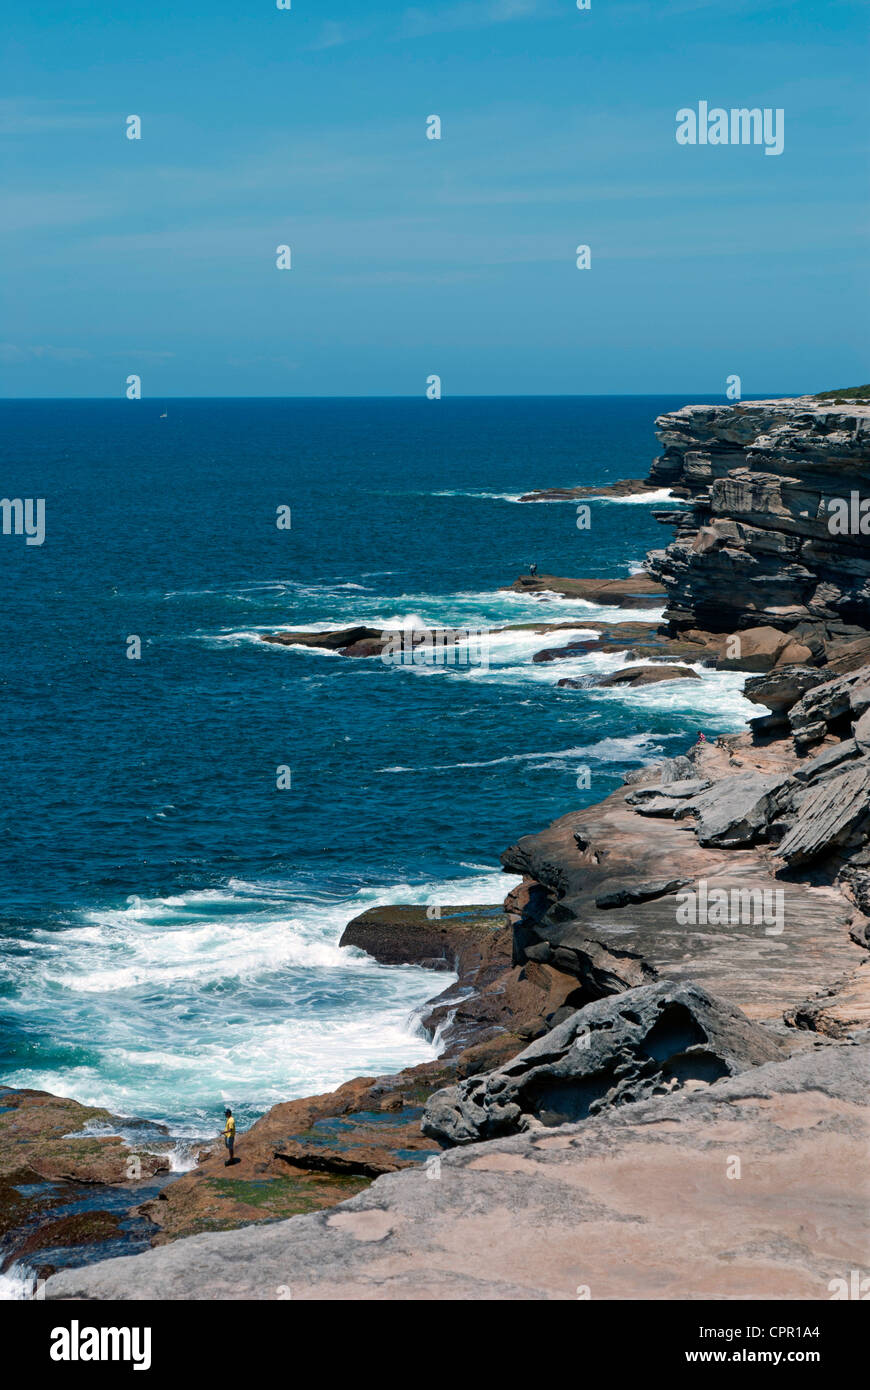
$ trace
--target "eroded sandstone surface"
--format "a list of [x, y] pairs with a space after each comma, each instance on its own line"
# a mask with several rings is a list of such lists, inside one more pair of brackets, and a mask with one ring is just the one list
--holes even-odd
[[867, 1265], [869, 1043], [827, 1044], [704, 1087], [613, 1109], [577, 1124], [456, 1148], [427, 1169], [389, 1174], [336, 1210], [227, 1234], [198, 1236], [128, 1258], [58, 1275], [46, 1285], [48, 1299], [461, 1300], [692, 1299], [830, 1299], [829, 1283]]

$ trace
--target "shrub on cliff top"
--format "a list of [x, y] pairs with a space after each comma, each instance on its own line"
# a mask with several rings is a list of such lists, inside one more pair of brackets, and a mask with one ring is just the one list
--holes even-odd
[[814, 398], [821, 400], [843, 401], [850, 400], [870, 402], [870, 384], [856, 387], [833, 390], [817, 393]]

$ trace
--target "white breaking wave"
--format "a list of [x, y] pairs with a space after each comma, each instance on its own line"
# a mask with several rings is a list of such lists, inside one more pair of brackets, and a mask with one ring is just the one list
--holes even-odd
[[[356, 1074], [383, 1074], [436, 1057], [436, 1043], [421, 1033], [416, 1015], [421, 1006], [455, 978], [413, 966], [383, 966], [356, 948], [339, 949], [338, 942], [346, 923], [368, 907], [394, 903], [498, 903], [519, 880], [494, 869], [474, 873], [445, 882], [402, 883], [361, 890], [353, 899], [317, 901], [292, 883], [264, 886], [233, 879], [225, 888], [129, 902], [125, 908], [93, 910], [67, 928], [35, 932], [16, 960], [16, 996], [8, 1007], [25, 1015], [50, 1017], [55, 1044], [82, 1056], [59, 1070], [38, 1066], [22, 1067], [6, 1078], [7, 1085], [42, 1089], [125, 1115], [167, 1124], [176, 1143], [175, 1169], [190, 1168], [195, 1141], [214, 1136], [218, 1128], [217, 1110], [225, 1102], [258, 1114], [281, 1100], [329, 1091]], [[140, 1147], [161, 1149], [159, 1134], [152, 1141], [136, 1140]]]
[[466, 497], [485, 500], [496, 500], [514, 503], [519, 502], [523, 494], [486, 491], [482, 490], [447, 489], [433, 492], [424, 495], [440, 497]]
[[15, 1262], [4, 1273], [0, 1273], [0, 1301], [22, 1301], [31, 1299], [36, 1287], [36, 1275], [24, 1265]]
[[[603, 762], [645, 761], [647, 757], [661, 750], [661, 746], [656, 743], [652, 734], [646, 732], [621, 738], [609, 738], [590, 745], [584, 745], [556, 750], [536, 751], [506, 755], [494, 759], [443, 764], [424, 765], [417, 767], [396, 766], [376, 769], [380, 773], [398, 773], [440, 771], [491, 767], [518, 762], [536, 762], [555, 759], [562, 760], [589, 758]], [[560, 767], [559, 763], [544, 762], [545, 766]]]
[[543, 497], [530, 495], [543, 489], [528, 488], [519, 492], [502, 492], [477, 489], [466, 489], [456, 488], [411, 495], [421, 495], [437, 497], [464, 497], [474, 499], [519, 503], [526, 497], [527, 504], [561, 505], [565, 504], [574, 505], [586, 502], [645, 504], [655, 504], [666, 502], [683, 503], [684, 499], [674, 497], [669, 488], [652, 489], [644, 493], [625, 496], [613, 496], [603, 493], [579, 497]]
[[[383, 612], [384, 599], [377, 599], [378, 611], [367, 612], [363, 603], [341, 620], [277, 621], [244, 628], [192, 634], [194, 640], [215, 646], [255, 643], [266, 651], [335, 657], [337, 653], [326, 648], [262, 643], [262, 635], [278, 631], [293, 633], [330, 633], [361, 625], [387, 632], [399, 631], [409, 627], [433, 629], [488, 629], [490, 647], [504, 648], [513, 642], [517, 651], [535, 651], [546, 645], [563, 645], [562, 638], [596, 635], [592, 629], [582, 627], [583, 620], [612, 624], [633, 620], [657, 625], [664, 617], [664, 608], [629, 609], [616, 605], [604, 605], [578, 598], [567, 598], [552, 591], [541, 591], [534, 596], [509, 590], [459, 592], [446, 596], [402, 594], [394, 601], [403, 607]], [[577, 619], [576, 629], [561, 628], [549, 633], [534, 633], [530, 629], [501, 632], [495, 629], [518, 623], [541, 625], [554, 621], [562, 622]]]
[[686, 505], [685, 500], [681, 498], [676, 498], [669, 489], [664, 488], [640, 494], [629, 495], [620, 497], [616, 496], [606, 496], [595, 499], [591, 498], [586, 500], [598, 500], [612, 504], [623, 504], [636, 505], [670, 503], [677, 505]]

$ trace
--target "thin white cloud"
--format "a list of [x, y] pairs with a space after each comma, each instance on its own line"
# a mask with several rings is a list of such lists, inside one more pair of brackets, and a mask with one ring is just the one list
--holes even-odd
[[556, 12], [552, 0], [472, 0], [472, 2], [424, 9], [417, 7], [408, 8], [402, 17], [400, 30], [405, 36], [416, 37], [461, 30], [485, 28], [495, 24], [546, 17]]
[[345, 45], [368, 37], [372, 31], [370, 27], [355, 26], [333, 20], [327, 20], [323, 25], [319, 35], [314, 41], [306, 46], [302, 51], [313, 52], [322, 51]]
[[9, 343], [0, 343], [0, 363], [5, 366], [21, 365], [43, 360], [71, 364], [91, 360], [93, 355], [90, 351], [79, 348], [61, 348], [50, 345], [20, 345]]
[[112, 118], [105, 114], [86, 112], [54, 102], [36, 102], [5, 98], [0, 100], [0, 134], [5, 136], [51, 134], [63, 133], [106, 126]]

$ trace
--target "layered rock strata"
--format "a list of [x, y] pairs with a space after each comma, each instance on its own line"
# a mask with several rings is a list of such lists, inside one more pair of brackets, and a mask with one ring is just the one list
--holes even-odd
[[759, 616], [803, 646], [809, 638], [823, 642], [828, 656], [870, 628], [870, 505], [862, 512], [862, 502], [870, 500], [870, 406], [853, 402], [842, 405], [804, 398], [718, 406], [688, 406], [660, 417], [655, 424], [664, 449], [651, 468], [650, 480], [663, 487], [681, 486], [690, 496], [692, 507], [662, 516], [678, 528], [674, 542], [649, 557], [648, 570], [667, 593], [666, 617], [677, 632], [693, 628], [732, 632], [758, 625]]

